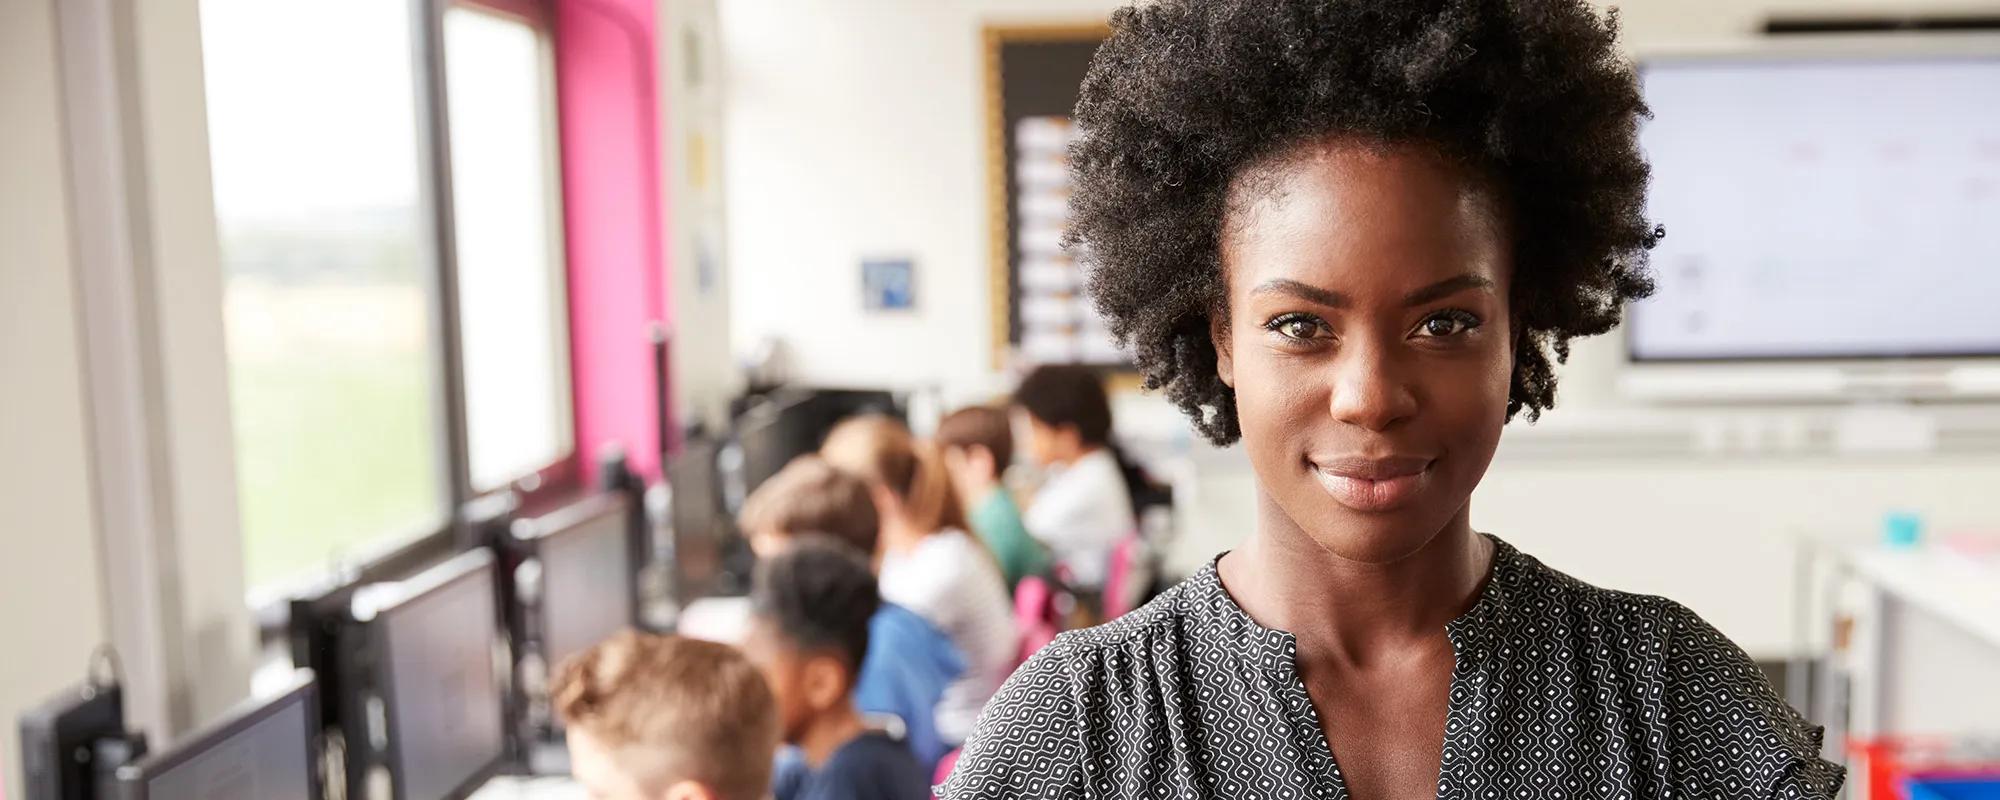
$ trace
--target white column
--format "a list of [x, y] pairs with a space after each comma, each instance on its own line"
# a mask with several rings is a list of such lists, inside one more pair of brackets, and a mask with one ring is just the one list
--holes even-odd
[[62, 56], [72, 213], [96, 482], [112, 640], [125, 663], [129, 720], [161, 740], [209, 720], [246, 696], [255, 634], [245, 605], [226, 363], [221, 322], [222, 280], [210, 182], [197, 0], [65, 0], [57, 5]]

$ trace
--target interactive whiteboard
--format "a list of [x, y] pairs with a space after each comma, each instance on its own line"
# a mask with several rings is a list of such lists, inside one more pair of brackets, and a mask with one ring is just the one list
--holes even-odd
[[1656, 118], [1642, 124], [1641, 144], [1653, 167], [1649, 217], [1666, 226], [1667, 236], [1652, 254], [1659, 294], [1631, 309], [1628, 343], [1636, 361], [2000, 355], [2000, 57], [1905, 57], [1837, 60], [1658, 60], [1641, 64], [1643, 90]]

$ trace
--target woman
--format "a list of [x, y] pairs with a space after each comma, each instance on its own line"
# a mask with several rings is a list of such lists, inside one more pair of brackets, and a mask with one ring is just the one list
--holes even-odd
[[1819, 734], [1783, 704], [1745, 654], [1681, 605], [1587, 586], [1470, 527], [1468, 504], [1509, 418], [1550, 407], [1567, 342], [1613, 328], [1622, 305], [1650, 292], [1644, 257], [1657, 233], [1643, 216], [1647, 168], [1636, 146], [1636, 121], [1646, 113], [1632, 72], [1615, 51], [1616, 24], [1577, 0], [1162, 0], [1115, 13], [1111, 37], [1097, 53], [1078, 104], [1071, 242], [1092, 269], [1090, 289], [1113, 332], [1132, 348], [1138, 368], [1219, 445], [1242, 439], [1259, 481], [1254, 533], [1245, 544], [1143, 609], [1103, 627], [1065, 636], [1022, 667], [992, 703], [941, 796], [946, 798], [1267, 797], [1360, 798], [1832, 798], [1843, 774], [1818, 758]]
[[981, 710], [1014, 665], [1019, 647], [1009, 595], [997, 565], [976, 539], [966, 532], [966, 520], [941, 457], [928, 445], [916, 442], [903, 424], [887, 417], [871, 416], [845, 420], [831, 431], [820, 452], [825, 462], [867, 480], [881, 523], [877, 548], [879, 585], [883, 599], [916, 613], [945, 634], [963, 657], [965, 669], [946, 687], [935, 714], [936, 734], [950, 745], [961, 744], [972, 731]]

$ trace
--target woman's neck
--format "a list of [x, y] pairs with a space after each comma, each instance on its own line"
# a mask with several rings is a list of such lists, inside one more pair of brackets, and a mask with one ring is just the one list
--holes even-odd
[[838, 749], [864, 732], [867, 727], [850, 701], [830, 710], [810, 724], [796, 743], [803, 753], [808, 764], [815, 770], [821, 768]]
[[1463, 509], [1415, 553], [1388, 564], [1372, 564], [1345, 559], [1321, 546], [1289, 519], [1269, 497], [1261, 497], [1258, 532], [1247, 545], [1225, 557], [1217, 568], [1232, 597], [1259, 624], [1294, 634], [1303, 658], [1330, 658], [1354, 666], [1365, 666], [1389, 653], [1443, 634], [1444, 625], [1469, 610], [1483, 589], [1493, 556], [1493, 543], [1470, 528], [1468, 509]]
[[885, 552], [893, 554], [906, 553], [913, 549], [934, 531], [920, 528], [902, 515], [892, 515], [883, 521], [881, 529], [881, 541]]

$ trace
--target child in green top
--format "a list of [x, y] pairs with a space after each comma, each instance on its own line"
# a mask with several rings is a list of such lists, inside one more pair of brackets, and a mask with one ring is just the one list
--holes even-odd
[[1010, 591], [1026, 576], [1047, 574], [1049, 559], [1046, 548], [1027, 533], [1019, 509], [999, 479], [1013, 457], [1013, 435], [1007, 411], [982, 405], [960, 409], [941, 419], [935, 437], [969, 518], [969, 523], [998, 561]]

